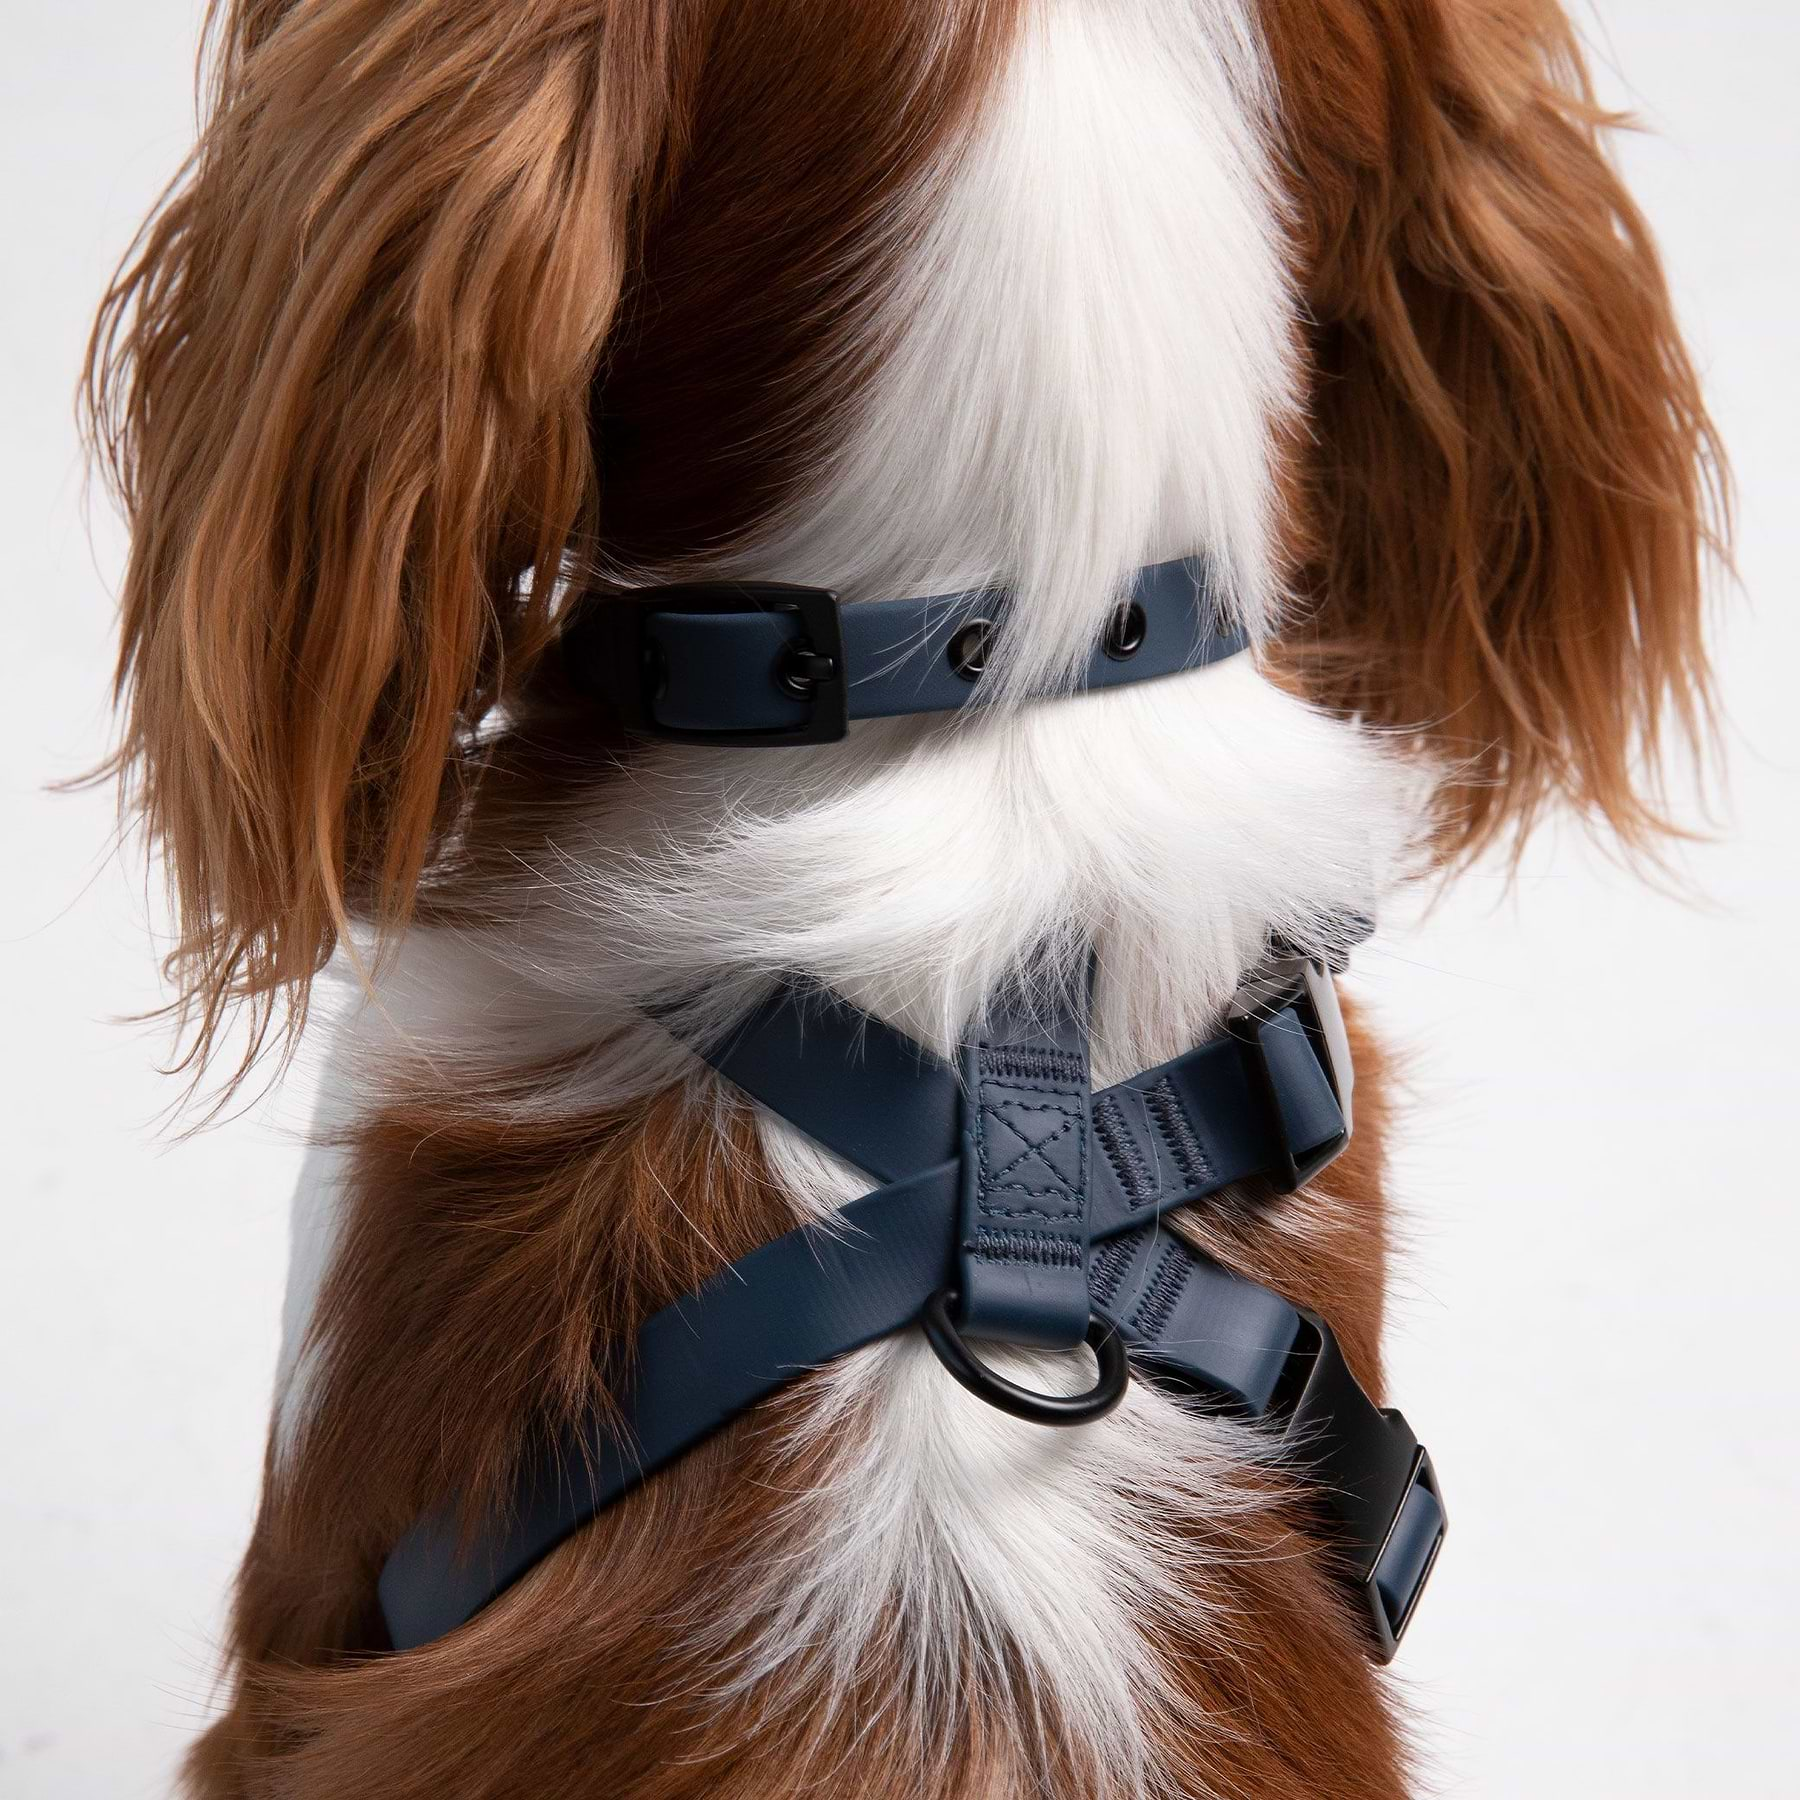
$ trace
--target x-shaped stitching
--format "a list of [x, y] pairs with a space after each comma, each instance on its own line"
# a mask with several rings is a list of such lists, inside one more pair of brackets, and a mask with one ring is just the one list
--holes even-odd
[[[1010, 1162], [989, 1171], [989, 1182], [998, 1182], [1035, 1158], [1060, 1193], [1073, 1196], [1072, 1178], [1056, 1168], [1045, 1153], [1049, 1147], [1074, 1130], [1079, 1116], [1067, 1108], [1050, 1105], [1015, 1103], [988, 1104], [984, 1109], [992, 1124], [1004, 1126], [1024, 1148]], [[1061, 1115], [1064, 1123], [1040, 1139], [1033, 1139], [1021, 1125], [1021, 1118], [1032, 1113]]]

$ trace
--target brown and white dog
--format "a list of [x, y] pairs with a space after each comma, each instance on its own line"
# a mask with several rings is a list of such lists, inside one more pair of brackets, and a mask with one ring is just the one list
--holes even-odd
[[[1300, 941], [1428, 860], [1445, 869], [1566, 799], [1633, 842], [1657, 831], [1642, 757], [1704, 716], [1698, 595], [1716, 488], [1712, 435], [1645, 227], [1604, 156], [1575, 41], [1551, 0], [225, 0], [203, 139], [104, 305], [88, 400], [136, 532], [124, 600], [122, 770], [171, 871], [183, 933], [172, 965], [200, 1061], [246, 1008], [260, 1043], [290, 1044], [328, 960], [342, 968], [318, 1140], [297, 1205], [287, 1337], [261, 1513], [237, 1590], [227, 1711], [191, 1757], [192, 1793], [273, 1800], [650, 1797], [1396, 1796], [1409, 1788], [1402, 1732], [1286, 1470], [1257, 1433], [1140, 1384], [1104, 1423], [1052, 1434], [983, 1409], [906, 1333], [815, 1372], [609, 1510], [463, 1630], [408, 1655], [385, 1655], [374, 1577], [398, 1535], [449, 1492], [497, 1508], [525, 1447], [591, 1406], [640, 1321], [751, 1248], [865, 1190], [858, 1172], [730, 1094], [646, 1008], [702, 990], [692, 1032], [737, 1016], [779, 973], [803, 972], [947, 1052], [1027, 958], [1094, 942], [1096, 1080], [1114, 1081], [1205, 1038], [1272, 929]], [[979, 714], [862, 724], [840, 745], [752, 753], [633, 746], [561, 687], [549, 647], [576, 588], [701, 573], [819, 582], [852, 600], [999, 584], [1016, 595]], [[1328, 1317], [1364, 1386], [1379, 1391], [1387, 1105], [1379, 1051], [1357, 1030], [1359, 1135], [1321, 1182], [1287, 1199], [1249, 1190], [1182, 1216], [1213, 1254]], [[1257, 656], [1112, 693], [1029, 701], [1074, 674], [1137, 565], [1194, 550], [1208, 556]]]

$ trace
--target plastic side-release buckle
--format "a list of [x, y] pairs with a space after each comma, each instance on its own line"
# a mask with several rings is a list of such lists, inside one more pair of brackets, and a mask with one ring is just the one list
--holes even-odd
[[1299, 1376], [1284, 1435], [1316, 1481], [1319, 1500], [1334, 1520], [1332, 1536], [1341, 1547], [1345, 1572], [1368, 1625], [1373, 1653], [1382, 1664], [1392, 1659], [1432, 1571], [1447, 1530], [1447, 1515], [1431, 1460], [1400, 1411], [1377, 1407], [1352, 1375], [1330, 1328], [1315, 1314], [1301, 1310], [1314, 1342], [1294, 1359]]

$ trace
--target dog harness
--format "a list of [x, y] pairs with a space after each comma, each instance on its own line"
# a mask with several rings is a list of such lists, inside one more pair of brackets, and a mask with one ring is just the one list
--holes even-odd
[[[1308, 1477], [1311, 1509], [1380, 1662], [1391, 1659], [1436, 1559], [1447, 1521], [1430, 1459], [1398, 1411], [1377, 1407], [1354, 1380], [1325, 1321], [1205, 1255], [1162, 1224], [1165, 1215], [1248, 1179], [1291, 1193], [1331, 1163], [1351, 1136], [1353, 1076], [1331, 968], [1276, 941], [1237, 995], [1223, 1035], [1097, 1094], [1090, 1086], [1085, 993], [1000, 1004], [954, 1066], [825, 989], [786, 982], [705, 1057], [719, 1075], [881, 1184], [832, 1218], [764, 1244], [647, 1321], [636, 1337], [615, 1409], [528, 1460], [509, 1511], [471, 1539], [449, 1506], [419, 1521], [393, 1550], [379, 1578], [379, 1601], [396, 1651], [424, 1645], [463, 1624], [583, 1524], [746, 1410], [822, 1364], [915, 1324], [958, 1382], [1000, 1410], [1049, 1426], [1093, 1422], [1124, 1398], [1130, 1353], [1141, 1375], [1213, 1412], [1259, 1423]], [[636, 597], [571, 650], [636, 645], [628, 691], [656, 735], [760, 743], [825, 741], [807, 719], [775, 719], [766, 694], [741, 702], [717, 673], [727, 655], [743, 656], [738, 675], [765, 665], [777, 694], [796, 669], [833, 720], [948, 707], [953, 688], [927, 685], [921, 707], [898, 706], [882, 633], [918, 630], [954, 666], [977, 618], [989, 634], [1004, 611], [983, 594], [874, 604], [843, 614], [754, 589], [733, 589], [711, 613], [696, 588]], [[1204, 628], [1204, 574], [1186, 561], [1144, 570], [1108, 639], [1177, 637], [1146, 670], [1166, 674], [1229, 654], [1230, 635]], [[1088, 1393], [1044, 1393], [1003, 1378], [975, 1354], [970, 1339], [1056, 1350], [1092, 1345], [1100, 1374]], [[1117, 685], [1132, 657], [1101, 649], [1087, 685]], [[879, 669], [872, 709], [850, 701], [863, 669]], [[891, 608], [881, 629], [847, 627], [860, 611]]]

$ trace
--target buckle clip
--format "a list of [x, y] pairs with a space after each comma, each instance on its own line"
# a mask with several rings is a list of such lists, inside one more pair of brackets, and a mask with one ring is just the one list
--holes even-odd
[[[1342, 1153], [1352, 1133], [1354, 1070], [1332, 971], [1319, 959], [1290, 956], [1276, 959], [1251, 975], [1239, 989], [1225, 1026], [1239, 1045], [1250, 1084], [1276, 1123], [1281, 1160], [1270, 1174], [1278, 1192], [1291, 1193], [1310, 1181]], [[1343, 1122], [1340, 1130], [1317, 1143], [1293, 1144], [1291, 1122], [1263, 1035], [1280, 1013], [1290, 1009], [1296, 1014], [1309, 1046], [1327, 1080]]]
[[1297, 1389], [1283, 1404], [1285, 1436], [1318, 1483], [1318, 1497], [1342, 1552], [1338, 1565], [1369, 1637], [1371, 1653], [1383, 1665], [1393, 1658], [1432, 1572], [1447, 1531], [1447, 1515], [1431, 1459], [1399, 1411], [1376, 1407], [1354, 1378], [1329, 1327], [1316, 1314], [1301, 1312], [1314, 1337], [1310, 1350], [1297, 1357], [1292, 1379]]
[[[658, 740], [693, 745], [767, 748], [840, 742], [848, 731], [848, 684], [838, 599], [832, 590], [769, 582], [701, 582], [586, 596], [561, 638], [565, 666], [577, 688], [610, 704], [629, 733]], [[656, 717], [656, 703], [669, 684], [668, 656], [648, 629], [654, 615], [729, 616], [751, 613], [792, 615], [800, 626], [765, 673], [785, 701], [807, 705], [807, 716], [800, 725], [691, 727], [669, 725]], [[754, 681], [761, 671], [745, 670], [745, 679]]]

